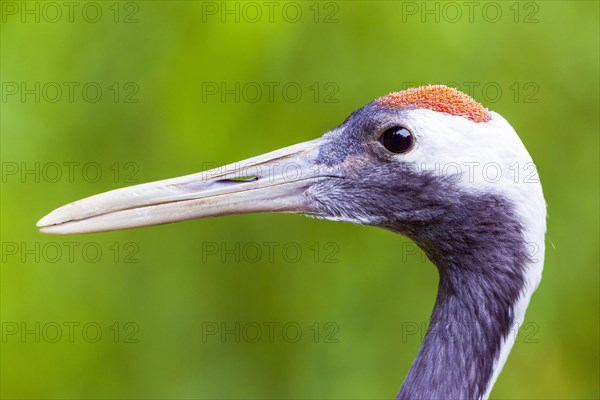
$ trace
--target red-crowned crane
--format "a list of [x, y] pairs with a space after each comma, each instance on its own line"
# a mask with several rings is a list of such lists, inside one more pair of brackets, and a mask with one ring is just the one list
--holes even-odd
[[[288, 147], [237, 163], [196, 174], [115, 190], [78, 201], [57, 209], [37, 222], [42, 232], [65, 234], [107, 231], [167, 223], [196, 218], [260, 212], [291, 212], [321, 218], [382, 227], [407, 236], [420, 246], [439, 270], [439, 289], [428, 332], [399, 392], [397, 399], [487, 399], [515, 340], [514, 328], [521, 324], [529, 301], [541, 278], [546, 220], [546, 207], [539, 179], [524, 179], [523, 169], [533, 165], [531, 158], [515, 131], [503, 117], [486, 109], [464, 93], [442, 85], [433, 85], [405, 90], [384, 96], [353, 112], [343, 123], [320, 138]], [[528, 250], [533, 246], [537, 251], [533, 257]]]

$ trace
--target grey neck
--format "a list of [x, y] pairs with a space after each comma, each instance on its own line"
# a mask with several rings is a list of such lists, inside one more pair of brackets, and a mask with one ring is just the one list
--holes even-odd
[[525, 273], [528, 257], [521, 226], [506, 203], [504, 207], [494, 207], [494, 222], [477, 212], [478, 207], [466, 207], [473, 212], [469, 215], [464, 214], [461, 222], [438, 220], [435, 225], [418, 227], [419, 236], [412, 236], [438, 268], [440, 277], [438, 294], [426, 337], [396, 399], [479, 399], [484, 396], [491, 382], [503, 341], [515, 327], [514, 308], [524, 287]]

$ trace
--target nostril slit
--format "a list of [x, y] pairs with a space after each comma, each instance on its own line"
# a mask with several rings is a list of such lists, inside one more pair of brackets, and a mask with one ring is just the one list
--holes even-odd
[[251, 182], [256, 181], [260, 178], [257, 176], [254, 175], [250, 176], [245, 176], [223, 179], [216, 182]]

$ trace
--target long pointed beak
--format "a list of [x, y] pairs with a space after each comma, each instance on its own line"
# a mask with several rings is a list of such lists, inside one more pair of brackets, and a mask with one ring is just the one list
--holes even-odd
[[184, 220], [245, 213], [274, 212], [313, 213], [310, 202], [304, 195], [305, 190], [314, 182], [325, 177], [317, 168], [315, 162], [322, 139], [317, 139], [288, 147], [236, 163], [195, 174], [115, 190], [83, 199], [58, 208], [41, 219], [37, 225], [43, 233], [67, 234], [109, 231], [175, 222]]

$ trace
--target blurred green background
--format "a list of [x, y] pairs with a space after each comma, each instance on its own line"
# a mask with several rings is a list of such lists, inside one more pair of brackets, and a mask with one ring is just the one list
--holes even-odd
[[435, 2], [218, 2], [168, 1], [43, 3], [3, 1], [2, 5], [1, 50], [2, 265], [1, 270], [1, 394], [3, 398], [373, 399], [394, 397], [420, 345], [437, 290], [437, 271], [407, 239], [383, 230], [309, 219], [293, 215], [248, 215], [198, 221], [121, 232], [63, 237], [38, 234], [34, 222], [54, 208], [83, 197], [130, 184], [181, 175], [242, 159], [317, 136], [340, 123], [350, 112], [381, 95], [421, 83], [451, 83], [507, 118], [519, 133], [539, 168], [548, 206], [547, 252], [542, 284], [534, 296], [516, 344], [493, 391], [492, 398], [599, 398], [599, 2], [585, 1], [439, 3]]

